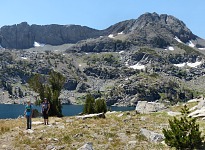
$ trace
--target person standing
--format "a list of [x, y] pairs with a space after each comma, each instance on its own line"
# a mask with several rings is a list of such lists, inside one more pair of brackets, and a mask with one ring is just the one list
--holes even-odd
[[48, 98], [44, 98], [44, 102], [42, 104], [42, 112], [44, 120], [44, 124], [46, 125], [47, 124], [48, 126], [48, 115], [50, 108], [50, 104], [47, 99]]
[[33, 112], [33, 108], [31, 104], [30, 100], [27, 100], [27, 104], [26, 104], [24, 113], [27, 123], [27, 129], [31, 129], [32, 119]]

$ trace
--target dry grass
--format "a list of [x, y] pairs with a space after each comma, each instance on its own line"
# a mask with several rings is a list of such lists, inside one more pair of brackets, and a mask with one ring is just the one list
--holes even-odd
[[[92, 142], [95, 150], [110, 149], [167, 149], [167, 147], [161, 144], [149, 143], [145, 137], [140, 134], [140, 128], [146, 128], [155, 130], [159, 130], [156, 124], [163, 122], [162, 116], [164, 116], [164, 113], [159, 113], [147, 115], [136, 115], [134, 111], [131, 112], [117, 113], [106, 115], [106, 119], [88, 119], [84, 120], [80, 119], [75, 119], [75, 117], [53, 118], [50, 117], [51, 126], [39, 125], [33, 125], [33, 133], [27, 133], [25, 129], [26, 126], [25, 121], [23, 123], [22, 119], [8, 120], [4, 120], [4, 124], [5, 126], [9, 124], [12, 125], [8, 128], [12, 129], [9, 132], [14, 135], [13, 140], [14, 141], [13, 146], [17, 149], [23, 149], [27, 148], [42, 149], [46, 149], [47, 145], [64, 146], [64, 149], [76, 149], [82, 146], [87, 142]], [[129, 144], [129, 141], [136, 141], [136, 144]], [[39, 118], [37, 119], [33, 119], [33, 121], [43, 121]], [[144, 116], [145, 120], [141, 120]], [[156, 120], [154, 122], [154, 116]], [[13, 125], [15, 121], [16, 125]]]
[[[173, 118], [169, 116], [165, 112], [161, 112], [149, 114], [136, 114], [134, 110], [129, 112], [119, 112], [110, 114], [106, 114], [106, 119], [86, 119], [84, 120], [73, 117], [65, 117], [61, 118], [49, 117], [51, 126], [46, 126], [42, 124], [38, 125], [33, 125], [32, 128], [34, 132], [29, 134], [25, 129], [26, 125], [25, 120], [20, 119], [8, 120], [0, 120], [0, 126], [2, 129], [0, 137], [7, 134], [13, 135], [13, 143], [11, 143], [14, 149], [37, 149], [35, 150], [45, 149], [49, 146], [53, 145], [60, 148], [68, 150], [72, 150], [77, 149], [83, 145], [88, 142], [92, 142], [94, 150], [113, 150], [117, 149], [122, 150], [169, 150], [170, 148], [160, 143], [152, 143], [147, 140], [144, 136], [140, 134], [140, 129], [145, 128], [158, 133], [162, 133], [162, 128], [167, 127], [168, 125], [168, 119]], [[204, 122], [199, 121], [203, 133], [205, 133]], [[40, 118], [36, 118], [32, 121], [44, 121]], [[8, 126], [9, 130], [4, 131]], [[132, 142], [129, 141], [134, 141], [134, 145]]]

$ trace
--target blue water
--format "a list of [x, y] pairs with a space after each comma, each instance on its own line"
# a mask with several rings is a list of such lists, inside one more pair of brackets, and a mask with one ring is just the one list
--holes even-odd
[[[15, 118], [19, 117], [19, 116], [24, 114], [25, 106], [26, 105], [9, 104], [0, 104], [0, 119], [13, 118], [11, 119]], [[83, 111], [83, 105], [63, 105], [62, 112], [64, 116], [73, 116], [77, 115]], [[121, 107], [111, 106], [111, 110], [114, 111], [126, 111], [133, 110], [136, 108], [134, 107]], [[41, 108], [38, 106], [34, 106], [34, 109], [37, 109], [40, 113]]]

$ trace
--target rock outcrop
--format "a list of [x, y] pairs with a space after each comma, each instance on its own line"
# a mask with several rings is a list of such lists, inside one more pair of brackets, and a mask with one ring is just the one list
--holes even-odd
[[165, 109], [165, 105], [161, 103], [153, 102], [142, 101], [138, 101], [138, 103], [135, 110], [139, 113], [148, 113], [155, 112]]

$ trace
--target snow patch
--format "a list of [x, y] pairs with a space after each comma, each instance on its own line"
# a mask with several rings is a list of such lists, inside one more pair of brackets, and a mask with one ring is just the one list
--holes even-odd
[[36, 47], [42, 47], [46, 44], [41, 44], [35, 41], [34, 42], [33, 46]]
[[197, 48], [200, 50], [205, 50], [205, 48]]
[[120, 51], [119, 54], [124, 53], [124, 51]]
[[195, 47], [195, 45], [196, 44], [192, 43], [192, 41], [189, 41], [188, 45], [191, 47]]
[[79, 68], [80, 67], [83, 65], [79, 64]]
[[119, 33], [117, 34], [120, 35], [124, 34], [123, 31]]
[[21, 59], [27, 60], [29, 58], [25, 57], [21, 57]]
[[183, 62], [185, 63], [175, 64], [172, 65], [179, 67], [184, 67], [186, 65], [190, 67], [194, 67], [195, 68], [203, 63], [201, 62], [203, 61], [196, 61], [195, 63]]
[[144, 69], [145, 69], [145, 65], [142, 65], [138, 63], [136, 64], [131, 66], [128, 68], [139, 69], [137, 70]]
[[174, 39], [180, 43], [183, 43], [179, 38], [175, 36], [175, 38]]
[[197, 61], [194, 63], [188, 63], [186, 64], [190, 67], [195, 67], [195, 68], [203, 63], [201, 61]]
[[114, 38], [114, 36], [115, 35], [111, 34], [107, 36], [110, 38]]
[[169, 45], [168, 50], [169, 50], [173, 51], [174, 49], [174, 47], [170, 46]]
[[181, 63], [179, 64], [172, 64], [175, 66], [179, 67], [183, 67], [187, 64], [185, 63]]

